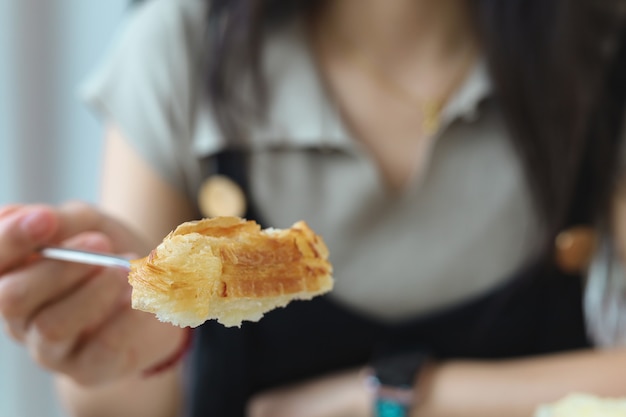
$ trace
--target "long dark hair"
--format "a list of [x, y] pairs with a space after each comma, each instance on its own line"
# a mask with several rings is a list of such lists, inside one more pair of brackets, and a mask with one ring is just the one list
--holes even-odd
[[[608, 219], [609, 206], [617, 175], [619, 136], [626, 92], [626, 44], [623, 0], [470, 0], [476, 29], [480, 36], [494, 85], [495, 99], [499, 101], [514, 143], [522, 160], [537, 208], [551, 237], [568, 222], [576, 187], [583, 183], [589, 195], [577, 204], [585, 204], [590, 218], [597, 221]], [[232, 137], [245, 136], [235, 115], [258, 115], [267, 96], [260, 60], [264, 30], [271, 25], [310, 11], [321, 2], [314, 0], [211, 0], [209, 18], [211, 28], [210, 45], [209, 91], [218, 121], [224, 132]], [[250, 71], [256, 96], [252, 107], [231, 94], [244, 71]], [[581, 179], [584, 165], [589, 167]]]

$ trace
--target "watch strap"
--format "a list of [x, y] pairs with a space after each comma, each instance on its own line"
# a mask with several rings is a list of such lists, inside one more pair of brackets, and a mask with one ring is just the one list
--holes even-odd
[[412, 408], [418, 404], [421, 394], [415, 385], [421, 378], [422, 371], [430, 361], [430, 355], [422, 351], [411, 351], [378, 357], [371, 362], [368, 382], [374, 398], [373, 405], [373, 417], [408, 417]]

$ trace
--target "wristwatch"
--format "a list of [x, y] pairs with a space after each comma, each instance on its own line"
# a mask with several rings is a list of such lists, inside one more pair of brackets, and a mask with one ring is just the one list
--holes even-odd
[[374, 395], [373, 412], [373, 417], [408, 417], [413, 406], [417, 405], [419, 395], [416, 384], [430, 359], [429, 355], [423, 352], [409, 352], [383, 356], [372, 361], [369, 367], [367, 382]]

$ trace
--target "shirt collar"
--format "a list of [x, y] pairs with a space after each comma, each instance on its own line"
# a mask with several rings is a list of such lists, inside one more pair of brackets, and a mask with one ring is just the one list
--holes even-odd
[[[302, 24], [296, 22], [281, 30], [268, 36], [263, 58], [263, 64], [270, 94], [270, 100], [266, 120], [262, 122], [252, 123], [249, 130], [251, 148], [261, 148], [277, 146], [298, 146], [307, 147], [350, 148], [354, 146], [348, 130], [340, 118], [340, 113], [332, 101], [318, 72], [314, 59], [308, 46]], [[441, 129], [459, 118], [470, 121], [479, 116], [479, 104], [491, 93], [491, 85], [484, 60], [479, 60], [465, 81], [448, 102], [442, 112]], [[195, 143], [195, 151], [203, 154], [215, 152], [226, 145], [211, 117], [200, 117], [200, 128], [197, 132]]]
[[270, 144], [293, 144], [302, 146], [343, 147], [350, 145], [351, 139], [339, 116], [339, 112], [329, 95], [319, 73], [304, 30], [304, 26], [298, 21], [271, 36], [267, 41], [264, 59], [264, 66], [271, 95], [271, 100], [266, 123], [257, 125], [251, 132], [253, 143]]
[[492, 93], [492, 85], [488, 73], [486, 62], [481, 57], [476, 63], [466, 78], [464, 82], [448, 102], [442, 111], [441, 120], [442, 118], [442, 127], [444, 127], [456, 119], [460, 118], [470, 122], [474, 120], [479, 116], [480, 104]]

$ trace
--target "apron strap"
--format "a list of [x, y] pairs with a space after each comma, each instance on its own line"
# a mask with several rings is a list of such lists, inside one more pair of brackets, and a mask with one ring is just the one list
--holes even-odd
[[[249, 370], [250, 347], [248, 327], [252, 324], [245, 321], [240, 328], [234, 327], [227, 328], [213, 320], [209, 320], [195, 329], [193, 345], [185, 374], [186, 409], [183, 415], [188, 417], [197, 416], [243, 417], [244, 406], [251, 393]], [[205, 179], [212, 175], [222, 175], [228, 177], [239, 185], [246, 196], [249, 195], [247, 171], [248, 154], [240, 150], [229, 149], [204, 159], [201, 163]], [[261, 223], [250, 198], [246, 198], [247, 202], [245, 218]]]

